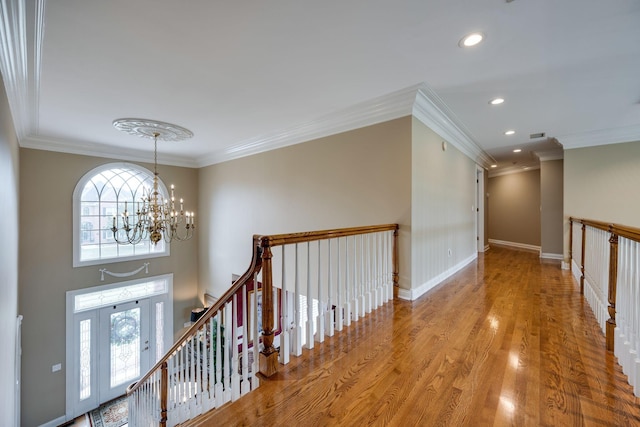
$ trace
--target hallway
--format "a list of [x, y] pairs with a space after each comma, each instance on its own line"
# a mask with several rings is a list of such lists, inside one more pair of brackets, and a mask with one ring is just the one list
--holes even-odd
[[557, 263], [541, 263], [538, 254], [495, 247], [440, 286], [414, 302], [395, 300], [297, 358], [270, 379], [263, 381], [258, 390], [201, 418], [187, 422], [184, 426], [227, 425], [298, 425], [497, 426], [609, 426], [640, 425], [640, 406], [613, 355], [606, 352], [604, 336], [569, 272], [561, 270]]

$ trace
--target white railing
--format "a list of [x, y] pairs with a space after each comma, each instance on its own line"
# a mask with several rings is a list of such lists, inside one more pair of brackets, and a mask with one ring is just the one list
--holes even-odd
[[606, 330], [606, 322], [609, 318], [608, 311], [608, 300], [607, 300], [609, 272], [609, 242], [610, 232], [589, 226], [586, 226], [584, 277], [584, 295], [604, 333]]
[[288, 364], [291, 355], [301, 355], [304, 348], [308, 349], [371, 312], [393, 298], [393, 287], [397, 280], [397, 224], [268, 236], [254, 236], [252, 265], [232, 286], [183, 336], [149, 373], [128, 389], [129, 411], [129, 426], [174, 426], [235, 400], [259, 386], [258, 371], [267, 376], [274, 374], [274, 363]]
[[618, 271], [617, 276], [618, 280], [616, 304], [616, 320], [614, 353], [628, 378], [629, 382], [634, 388], [634, 394], [640, 397], [640, 361], [638, 357], [640, 349], [640, 242], [629, 239], [620, 236], [619, 242]]
[[328, 337], [364, 317], [393, 298], [393, 231], [380, 232], [282, 245], [273, 250], [274, 278], [273, 286], [279, 289], [279, 306], [273, 311], [278, 312], [276, 330], [281, 331], [279, 360], [282, 365], [288, 363], [291, 355], [300, 356], [304, 348], [313, 349], [316, 342], [321, 343]]
[[[632, 386], [636, 397], [640, 395], [640, 229], [589, 220], [570, 218], [572, 236], [571, 240], [572, 267], [578, 266], [584, 273], [576, 279], [584, 279], [584, 290], [585, 296], [605, 333], [607, 350], [613, 352]], [[583, 255], [579, 248], [584, 248]], [[579, 253], [581, 259], [576, 258]]]
[[[166, 425], [174, 426], [238, 398], [259, 386], [260, 382], [257, 376], [258, 347], [251, 344], [259, 341], [257, 326], [244, 328], [249, 319], [257, 321], [257, 306], [253, 304], [253, 313], [248, 313], [248, 300], [241, 295], [250, 295], [246, 287], [253, 285], [254, 281], [243, 285], [230, 301], [222, 306], [200, 326], [182, 338], [181, 345], [169, 354], [164, 365], [153, 373], [141, 386], [129, 394], [129, 424], [137, 426], [158, 426], [163, 417], [161, 403], [162, 389], [166, 383]], [[248, 345], [243, 344], [247, 329], [253, 333]], [[162, 379], [163, 371], [166, 371], [166, 379]]]

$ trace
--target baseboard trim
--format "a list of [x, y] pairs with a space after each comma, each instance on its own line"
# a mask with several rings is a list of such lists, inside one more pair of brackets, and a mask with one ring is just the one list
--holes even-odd
[[540, 253], [541, 247], [539, 246], [521, 243], [505, 241], [493, 239], [489, 239], [489, 244], [495, 244], [501, 246], [511, 247], [519, 249], [531, 250]]
[[472, 262], [477, 259], [477, 252], [466, 259], [460, 262], [451, 268], [428, 281], [417, 288], [411, 289], [399, 289], [398, 294], [398, 298], [400, 299], [412, 301], [420, 297], [463, 268]]
[[559, 260], [563, 261], [565, 259], [564, 258], [563, 254], [545, 253], [541, 253], [539, 258], [555, 260]]
[[67, 420], [66, 416], [61, 416], [56, 419], [40, 425], [39, 427], [56, 427], [67, 422]]

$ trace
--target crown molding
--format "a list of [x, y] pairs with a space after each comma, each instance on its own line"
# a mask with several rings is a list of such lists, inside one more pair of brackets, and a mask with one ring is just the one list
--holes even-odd
[[489, 170], [489, 178], [507, 175], [522, 173], [529, 172], [540, 169], [540, 165], [534, 166], [529, 166], [525, 169], [521, 167], [514, 167], [493, 172]]
[[[65, 153], [129, 161], [130, 162], [153, 163], [153, 152], [124, 148], [117, 148], [117, 150], [112, 146], [90, 142], [74, 141], [72, 142], [49, 138], [29, 136], [23, 139], [20, 147], [27, 148]], [[194, 168], [199, 167], [195, 159], [187, 157], [173, 155], [169, 156], [158, 154], [158, 164], [183, 167]]]
[[418, 88], [412, 112], [415, 117], [428, 127], [457, 148], [463, 153], [480, 165], [487, 168], [496, 161], [480, 148], [464, 125], [446, 105], [442, 99], [429, 87], [425, 84], [421, 84]]
[[564, 151], [558, 149], [558, 150], [547, 151], [535, 152], [534, 153], [539, 159], [541, 161], [545, 161], [560, 160], [564, 158]]
[[351, 107], [330, 113], [315, 120], [300, 124], [281, 131], [245, 140], [233, 146], [200, 159], [199, 166], [202, 167], [268, 151], [368, 126], [411, 115], [416, 92], [421, 85], [415, 85], [404, 89], [357, 104]]
[[461, 151], [476, 162], [486, 167], [495, 162], [492, 158], [479, 147], [466, 129], [445, 104], [426, 84], [422, 83], [382, 96], [324, 116], [312, 121], [275, 133], [246, 140], [234, 146], [200, 159], [198, 166], [202, 167], [272, 150], [376, 124], [406, 116], [413, 115], [437, 133], [449, 141]]
[[[425, 84], [419, 84], [349, 107], [282, 131], [249, 139], [208, 156], [195, 158], [176, 156], [159, 156], [158, 161], [162, 164], [194, 168], [203, 167], [292, 145], [412, 115], [452, 144], [477, 163], [486, 168], [495, 161], [477, 145], [464, 126], [438, 96]], [[123, 160], [145, 162], [150, 162], [149, 154], [143, 151], [121, 148], [115, 155], [113, 147], [81, 141], [70, 141], [30, 134], [22, 137], [20, 147]]]
[[45, 8], [46, 0], [37, 0], [35, 3], [35, 24], [34, 33], [35, 37], [34, 42], [34, 52], [33, 57], [34, 63], [31, 87], [32, 91], [30, 114], [30, 128], [33, 133], [37, 133], [39, 129], [39, 116], [40, 94], [40, 87], [42, 64], [42, 54], [44, 35], [44, 30]]
[[603, 129], [577, 133], [556, 137], [557, 140], [563, 145], [564, 149], [571, 149], [588, 147], [621, 143], [640, 141], [640, 125], [633, 125], [624, 127], [608, 129]]
[[17, 137], [20, 142], [28, 135], [33, 134], [38, 125], [39, 84], [41, 65], [41, 57], [44, 29], [45, 0], [38, 0], [31, 2], [24, 0], [5, 0], [0, 3], [0, 70], [2, 74]]
[[26, 25], [26, 6], [25, 1], [15, 0], [0, 1], [0, 47], [1, 51], [0, 60], [0, 70], [2, 74], [10, 108], [13, 117], [15, 130], [19, 141], [29, 132], [28, 117], [28, 97], [26, 89], [28, 84], [28, 71], [27, 67], [28, 49]]

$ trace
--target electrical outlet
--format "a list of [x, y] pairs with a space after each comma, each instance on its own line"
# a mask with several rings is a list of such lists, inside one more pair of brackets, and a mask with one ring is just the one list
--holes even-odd
[[61, 363], [59, 363], [52, 366], [52, 372], [57, 372], [61, 370]]

